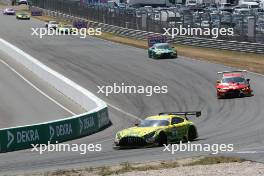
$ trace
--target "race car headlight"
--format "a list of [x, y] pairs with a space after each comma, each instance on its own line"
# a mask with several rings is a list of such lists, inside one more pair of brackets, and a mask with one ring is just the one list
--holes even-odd
[[120, 133], [117, 133], [115, 139], [115, 141], [119, 141], [121, 138], [121, 137]]
[[249, 89], [249, 87], [246, 87], [240, 90], [245, 91]]
[[218, 88], [218, 90], [222, 91], [229, 90], [227, 88]]

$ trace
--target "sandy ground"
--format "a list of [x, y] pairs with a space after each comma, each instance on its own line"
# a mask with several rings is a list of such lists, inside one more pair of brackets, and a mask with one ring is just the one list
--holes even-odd
[[180, 176], [263, 176], [264, 174], [264, 164], [249, 162], [245, 162], [241, 163], [226, 163], [211, 165], [187, 166], [189, 167], [179, 167], [171, 169], [158, 170], [154, 171], [132, 172], [127, 173], [119, 175], [120, 176], [163, 176], [167, 175]]

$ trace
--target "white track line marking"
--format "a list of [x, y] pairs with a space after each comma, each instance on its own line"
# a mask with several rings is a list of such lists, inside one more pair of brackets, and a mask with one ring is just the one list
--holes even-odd
[[78, 115], [76, 114], [61, 104], [54, 99], [52, 98], [41, 90], [27, 79], [19, 73], [12, 67], [4, 61], [0, 59], [0, 62], [4, 64], [6, 66], [12, 71], [16, 74], [23, 80], [32, 87], [44, 96], [57, 105], [66, 111], [73, 115]]
[[234, 153], [241, 154], [259, 154], [263, 153], [264, 155], [264, 151], [238, 151], [240, 152], [236, 152]]
[[142, 120], [140, 118], [136, 116], [121, 109], [113, 105], [106, 102], [108, 106], [120, 112], [133, 118], [137, 120]]

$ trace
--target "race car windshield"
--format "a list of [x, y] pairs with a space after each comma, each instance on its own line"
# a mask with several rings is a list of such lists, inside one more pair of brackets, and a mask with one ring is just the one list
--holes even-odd
[[171, 47], [169, 45], [165, 44], [163, 45], [159, 45], [155, 48], [160, 49], [169, 49]]
[[231, 77], [229, 78], [224, 78], [222, 79], [222, 83], [233, 83], [231, 82], [238, 83], [244, 83], [245, 81], [245, 79], [241, 77]]
[[169, 121], [165, 119], [161, 119], [163, 120], [145, 120], [141, 121], [141, 124], [140, 122], [139, 127], [152, 127], [163, 126], [167, 126], [169, 125]]

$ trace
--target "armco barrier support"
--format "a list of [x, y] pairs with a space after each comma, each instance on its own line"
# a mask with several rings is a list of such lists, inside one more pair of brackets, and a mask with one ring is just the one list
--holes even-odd
[[18, 62], [30, 70], [39, 77], [76, 102], [85, 108], [89, 112], [79, 115], [59, 120], [24, 126], [7, 128], [5, 129], [0, 129], [0, 153], [14, 151], [24, 149], [31, 148], [33, 144], [47, 144], [48, 142], [53, 143], [71, 140], [97, 132], [110, 124], [107, 106], [105, 102], [104, 102], [88, 91], [67, 78], [46, 66], [31, 56], [4, 40], [0, 38], [0, 51], [5, 53]]

